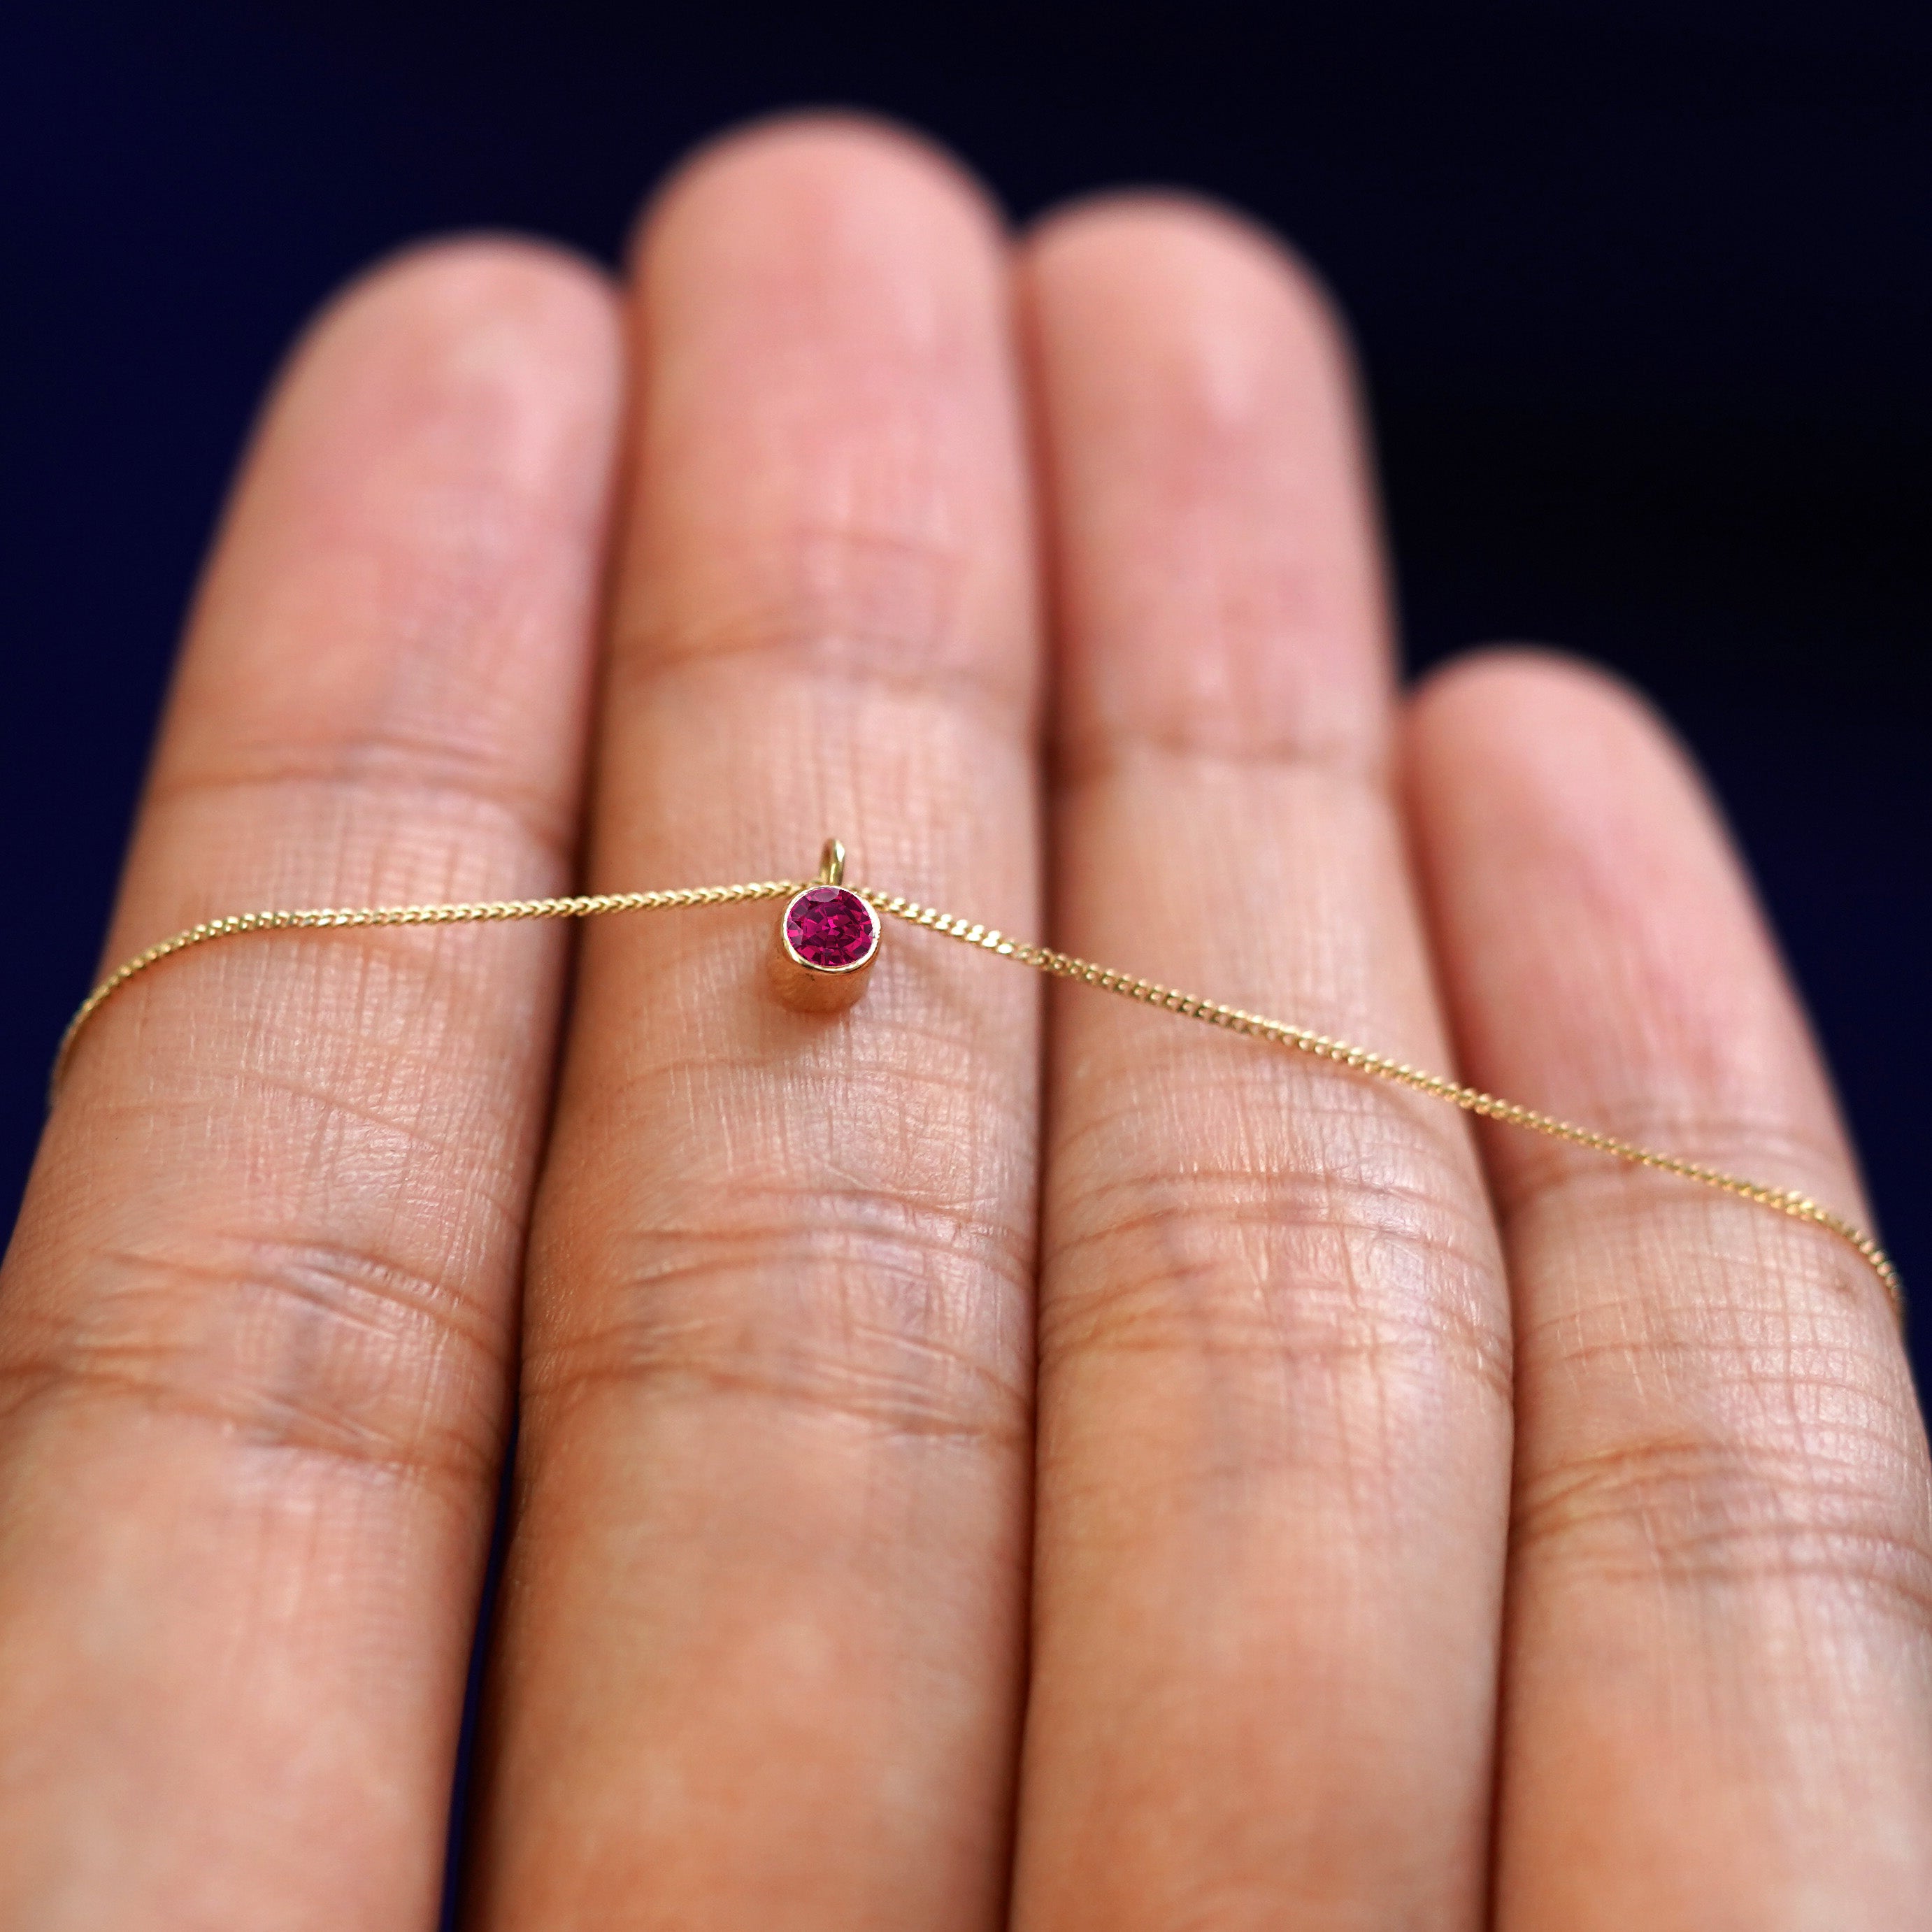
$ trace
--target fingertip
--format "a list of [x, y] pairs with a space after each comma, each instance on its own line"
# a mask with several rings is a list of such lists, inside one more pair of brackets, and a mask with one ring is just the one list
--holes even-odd
[[[1402, 776], [1413, 848], [1448, 980], [1462, 1007], [1488, 1012], [1476, 1061], [1499, 1054], [1499, 1015], [1529, 1024], [1511, 985], [1542, 985], [1550, 1012], [1534, 1016], [1546, 1067], [1612, 1085], [1615, 1056], [1552, 1016], [1614, 1009], [1625, 1046], [1640, 1029], [1645, 1052], [1668, 1052], [1670, 1081], [1719, 1088], [1742, 1082], [1750, 1056], [1792, 1034], [1795, 1023], [1756, 897], [1717, 802], [1688, 749], [1648, 700], [1627, 682], [1587, 662], [1553, 650], [1518, 646], [1476, 651], [1433, 674], [1411, 701], [1404, 724]], [[1489, 1078], [1499, 1087], [1534, 1089], [1538, 1083], [1507, 1060]]]
[[[530, 515], [578, 520], [602, 495], [617, 426], [623, 367], [616, 296], [608, 276], [565, 249], [511, 236], [474, 236], [420, 242], [364, 270], [328, 297], [294, 343], [268, 392], [227, 518], [316, 530], [393, 512], [377, 508], [401, 466], [445, 471], [471, 494], [504, 491]], [[228, 569], [255, 546], [222, 546], [214, 567]]]
[[1333, 764], [1382, 778], [1386, 755], [1392, 667], [1373, 482], [1345, 328], [1312, 273], [1268, 231], [1214, 203], [1173, 194], [1142, 192], [1100, 196], [1056, 211], [1028, 236], [1021, 254], [1022, 313], [1053, 518], [1052, 558], [1063, 614], [1061, 770], [1074, 778], [1106, 765], [1123, 742], [1157, 742], [1171, 751]]
[[886, 117], [847, 109], [786, 111], [724, 131], [692, 148], [647, 197], [634, 220], [626, 255], [634, 266], [645, 262], [666, 237], [694, 223], [701, 224], [750, 196], [768, 201], [799, 220], [824, 220], [826, 211], [840, 207], [964, 231], [974, 247], [991, 252], [1004, 247], [1005, 217], [989, 190], [959, 158], [921, 132]]
[[409, 736], [412, 760], [452, 735], [474, 746], [502, 722], [504, 762], [546, 775], [529, 800], [531, 821], [548, 844], [566, 842], [575, 808], [574, 750], [592, 661], [591, 621], [619, 418], [622, 364], [614, 295], [607, 277], [564, 250], [508, 236], [472, 236], [418, 244], [365, 271], [329, 298], [292, 349], [241, 466], [200, 588], [150, 796], [161, 800], [259, 760], [272, 745], [283, 760], [342, 756], [332, 748], [387, 734]]
[[467, 372], [514, 381], [521, 376], [607, 386], [618, 352], [616, 292], [610, 277], [594, 262], [560, 245], [514, 235], [475, 234], [416, 242], [359, 272], [329, 297], [304, 330], [291, 358], [291, 375], [374, 350], [438, 364], [458, 362]]
[[1456, 656], [1430, 670], [1418, 683], [1411, 700], [1411, 710], [1419, 725], [1430, 726], [1438, 716], [1462, 723], [1522, 712], [1600, 716], [1608, 712], [1660, 727], [1661, 721], [1649, 700], [1634, 686], [1604, 666], [1576, 653], [1536, 643], [1510, 643], [1481, 646]]
[[1633, 684], [1591, 660], [1549, 646], [1514, 644], [1482, 647], [1450, 660], [1424, 677], [1407, 704], [1403, 732], [1411, 793], [1434, 812], [1468, 812], [1486, 802], [1498, 815], [1539, 824], [1544, 837], [1572, 806], [1580, 820], [1604, 823], [1618, 800], [1654, 794], [1660, 785], [1678, 800], [1710, 806], [1693, 757], [1652, 701]]
[[[422, 518], [430, 478], [444, 478], [443, 507], [452, 514], [458, 496], [482, 510], [496, 502], [496, 519], [569, 530], [599, 512], [618, 421], [623, 366], [616, 294], [607, 274], [565, 249], [512, 236], [482, 235], [419, 242], [363, 271], [329, 297], [298, 337], [269, 393], [226, 520], [250, 532], [244, 542], [220, 546], [211, 572], [259, 578], [258, 560], [356, 526], [382, 545], [428, 543], [436, 533]], [[398, 491], [411, 502], [410, 522], [400, 517]]]
[[1020, 272], [1030, 287], [1054, 299], [1083, 289], [1111, 304], [1133, 304], [1156, 295], [1164, 308], [1180, 302], [1193, 316], [1228, 310], [1263, 324], [1277, 341], [1283, 332], [1354, 386], [1357, 374], [1350, 328], [1342, 304], [1319, 271], [1285, 237], [1238, 209], [1208, 196], [1175, 188], [1142, 188], [1083, 196], [1048, 211], [1028, 228], [1019, 244]]

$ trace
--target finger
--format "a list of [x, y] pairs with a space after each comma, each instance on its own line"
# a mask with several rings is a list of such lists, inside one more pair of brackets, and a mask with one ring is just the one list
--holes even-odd
[[[418, 1927], [434, 1912], [466, 1651], [504, 1424], [514, 1284], [549, 1071], [561, 935], [521, 927], [470, 934], [347, 932], [233, 940], [142, 976], [100, 1013], [80, 1042], [42, 1150], [0, 1296], [0, 1924]], [[549, 893], [569, 868], [618, 352], [608, 294], [586, 271], [533, 248], [478, 243], [432, 250], [376, 274], [327, 314], [282, 382], [250, 456], [196, 612], [113, 926], [110, 959], [208, 915], [265, 906]]]
[[[970, 1927], [999, 1915], [1023, 1615], [1029, 1436], [1036, 991], [1029, 977], [914, 933], [890, 934], [863, 1005], [831, 1020], [778, 1007], [764, 983], [774, 908], [670, 915], [590, 932], [533, 1258], [520, 1465], [478, 1916], [490, 1926]], [[809, 122], [764, 129], [711, 152], [675, 184], [645, 232], [635, 306], [640, 417], [596, 809], [597, 873], [607, 884], [796, 876], [832, 831], [851, 845], [854, 876], [1024, 929], [1035, 912], [1031, 613], [1024, 479], [1000, 240], [975, 196], [922, 149], [860, 125]]]
[[[1878, 1280], [1835, 1237], [1730, 1197], [1498, 1129], [1485, 1142], [1514, 1273], [1520, 1396], [1498, 1848], [1500, 1922], [1507, 1928], [1895, 1927], [1918, 1922], [1932, 1892], [1932, 1550], [1925, 1445], [1903, 1354]], [[1414, 817], [1468, 1078], [1566, 1116], [1862, 1214], [1851, 1163], [1814, 1049], [1733, 857], [1684, 763], [1629, 698], [1581, 669], [1522, 654], [1480, 658], [1439, 678], [1416, 706], [1409, 741]]]
[[[1021, 1928], [1468, 1924], [1479, 1904], [1509, 1456], [1506, 1298], [1472, 1148], [1456, 1116], [1316, 1064], [1069, 987], [1055, 1004], [1042, 1288], [1036, 1640], [1023, 1780], [1016, 1917]], [[1270, 244], [1220, 216], [1182, 206], [1128, 202], [1052, 224], [1031, 249], [1030, 286], [1064, 633], [1055, 874], [1064, 944], [1156, 979], [1432, 1062], [1444, 1053], [1386, 774], [1390, 684], [1374, 537], [1343, 354], [1318, 297]]]

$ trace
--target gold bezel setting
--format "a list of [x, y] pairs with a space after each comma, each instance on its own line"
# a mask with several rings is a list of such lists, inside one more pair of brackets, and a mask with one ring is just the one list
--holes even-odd
[[[826, 842], [818, 878], [788, 899], [776, 924], [772, 963], [774, 986], [785, 1004], [800, 1011], [834, 1012], [848, 1007], [862, 995], [867, 976], [878, 956], [882, 938], [882, 922], [876, 909], [843, 884], [845, 850], [836, 838]], [[862, 916], [870, 934], [862, 953], [831, 966], [802, 954], [794, 943], [790, 930], [794, 910], [809, 896], [833, 891]]]

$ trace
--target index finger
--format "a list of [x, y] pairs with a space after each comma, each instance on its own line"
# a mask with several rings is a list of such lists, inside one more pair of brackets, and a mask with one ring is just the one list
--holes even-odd
[[[434, 1910], [464, 1672], [504, 1428], [522, 1227], [544, 1104], [562, 956], [557, 932], [501, 928], [472, 934], [343, 932], [234, 940], [146, 975], [99, 1015], [80, 1042], [46, 1136], [0, 1292], [0, 1924], [420, 1925]], [[267, 906], [544, 894], [562, 888], [572, 862], [598, 562], [619, 366], [609, 297], [595, 276], [544, 250], [494, 243], [435, 250], [382, 272], [333, 308], [293, 363], [258, 436], [196, 613], [115, 920], [111, 959], [208, 916]]]

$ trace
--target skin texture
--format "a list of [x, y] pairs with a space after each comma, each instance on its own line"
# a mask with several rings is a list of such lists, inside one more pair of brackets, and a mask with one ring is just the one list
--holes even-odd
[[[1501, 1924], [1904, 1927], [1923, 1917], [1932, 1772], [1926, 1629], [1932, 1542], [1922, 1424], [1888, 1311], [1844, 1250], [1748, 1205], [1496, 1134], [1490, 1165], [1517, 1289], [1518, 1419], [1508, 1698], [1502, 1726], [1498, 1914]], [[1470, 1078], [1514, 1090], [1532, 1075], [1556, 1108], [1734, 1170], [1778, 1172], [1815, 1196], [1864, 1210], [1822, 1071], [1721, 833], [1683, 759], [1630, 696], [1564, 665], [1508, 656], [1470, 667], [1427, 692], [1412, 715], [1411, 770], [1443, 959]]]
[[[0, 1280], [0, 1928], [416, 1932], [434, 1922], [466, 1658], [503, 1449], [520, 1403], [514, 1521], [477, 1765], [464, 1912], [474, 1928], [1902, 1928], [1932, 1896], [1932, 1480], [1911, 1382], [1877, 1282], [1832, 1238], [1742, 1204], [1462, 1118], [1438, 1105], [893, 928], [862, 1004], [835, 1017], [782, 1009], [763, 980], [772, 906], [613, 919], [569, 934], [523, 927], [236, 939], [144, 975], [82, 1040]], [[1233, 216], [1174, 198], [1111, 197], [1014, 237], [950, 162], [891, 130], [820, 118], [754, 128], [697, 156], [646, 210], [623, 285], [532, 244], [448, 243], [380, 267], [328, 309], [275, 386], [194, 611], [106, 958], [227, 910], [796, 877], [836, 830], [860, 880], [1444, 1069], [1528, 1102], [1864, 1211], [1828, 1083], [1724, 832], [1670, 736], [1630, 694], [1553, 655], [1490, 652], [1400, 693], [1344, 334], [1308, 272]]]
[[[517, 1534], [507, 1582], [477, 1918], [488, 1927], [574, 1924], [976, 1927], [998, 1912], [1020, 1705], [1030, 1472], [1039, 986], [957, 952], [904, 950], [850, 1018], [800, 1017], [775, 1005], [759, 973], [774, 908], [680, 923], [611, 922], [585, 934], [578, 1030], [566, 1066], [530, 1272]], [[633, 494], [625, 522], [591, 828], [593, 878], [798, 875], [817, 859], [815, 828], [838, 826], [870, 872], [920, 897], [964, 896], [1009, 928], [1038, 922], [1034, 728], [1036, 666], [1026, 472], [998, 232], [973, 194], [921, 154], [865, 138], [776, 135], [714, 153], [654, 208], [637, 247]]]
[[[49, 1126], [0, 1295], [0, 1925], [418, 1925], [433, 1909], [458, 1705], [512, 1373], [518, 1268], [542, 1132], [564, 957], [557, 933], [530, 928], [454, 947], [396, 932], [230, 946], [205, 974], [160, 976], [103, 1018]], [[335, 304], [298, 352], [256, 438], [193, 619], [106, 955], [118, 957], [222, 905], [458, 897], [558, 890], [569, 878], [620, 358], [608, 293], [576, 265], [524, 247], [467, 246], [392, 264]]]
[[[1510, 1442], [1508, 1294], [1472, 1145], [1458, 1116], [1421, 1099], [1064, 986], [1056, 992], [1042, 1305], [1036, 1641], [1015, 1920], [1021, 1928], [1273, 1925], [1288, 1898], [1307, 1926], [1457, 1923], [1480, 1885]], [[1391, 791], [1389, 644], [1345, 360], [1320, 298], [1262, 238], [1197, 208], [1130, 203], [1063, 217], [1034, 239], [1025, 279], [1054, 499], [1057, 603], [1063, 619], [1054, 827], [1063, 943], [1178, 983], [1438, 1064], [1447, 1057]], [[1226, 1805], [1224, 1789], [1292, 1790], [1318, 1763], [1320, 1784], [1293, 1807]]]

